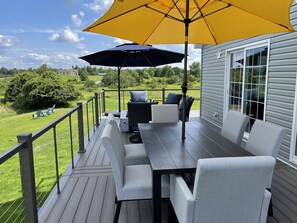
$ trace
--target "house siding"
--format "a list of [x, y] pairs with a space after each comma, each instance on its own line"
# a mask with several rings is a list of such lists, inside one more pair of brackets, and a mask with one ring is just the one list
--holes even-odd
[[[201, 117], [211, 122], [220, 127], [222, 126], [223, 120], [224, 102], [225, 98], [224, 94], [225, 88], [226, 51], [234, 48], [269, 39], [270, 43], [269, 61], [268, 68], [267, 93], [266, 101], [265, 120], [285, 127], [289, 130], [285, 138], [278, 156], [282, 161], [289, 162], [292, 126], [294, 110], [297, 64], [297, 31], [291, 33], [266, 35], [234, 41], [214, 46], [208, 45], [203, 47], [202, 52], [201, 71]], [[291, 9], [291, 23], [296, 30], [297, 28], [297, 5], [295, 2]], [[220, 58], [217, 57], [220, 51]]]

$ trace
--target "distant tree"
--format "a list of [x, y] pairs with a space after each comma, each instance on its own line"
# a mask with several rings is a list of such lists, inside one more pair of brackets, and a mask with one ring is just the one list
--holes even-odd
[[79, 71], [79, 76], [81, 81], [86, 81], [90, 78], [88, 78], [88, 74], [87, 70], [84, 69]]
[[38, 69], [37, 67], [36, 71], [37, 73], [42, 74], [44, 72], [48, 71], [49, 69], [46, 64], [41, 65]]
[[176, 75], [175, 75], [173, 76], [172, 76], [167, 79], [167, 83], [170, 84], [176, 84], [180, 82], [180, 77]]
[[37, 73], [30, 71], [26, 71], [28, 72], [21, 73], [15, 76], [10, 82], [7, 87], [7, 89], [4, 96], [5, 101], [11, 102], [15, 102], [22, 92], [22, 88], [26, 82], [33, 78], [37, 76]]
[[91, 80], [87, 80], [84, 84], [83, 89], [88, 91], [91, 92], [95, 91], [96, 90], [98, 86], [96, 85], [95, 81]]
[[107, 75], [102, 78], [102, 82], [103, 86], [107, 87], [116, 88], [117, 84], [117, 75], [115, 70], [108, 70], [107, 73]]
[[193, 62], [190, 66], [190, 74], [196, 77], [198, 82], [199, 80], [200, 82], [200, 62]]

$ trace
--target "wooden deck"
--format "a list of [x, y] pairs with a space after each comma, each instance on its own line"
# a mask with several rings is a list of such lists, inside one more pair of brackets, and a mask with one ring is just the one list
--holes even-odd
[[[69, 168], [61, 178], [60, 186], [61, 192], [58, 196], [55, 188], [39, 212], [39, 222], [47, 222], [51, 223], [66, 222], [75, 222], [80, 223], [85, 222], [92, 223], [96, 222], [105, 223], [112, 223], [115, 207], [115, 188], [109, 159], [104, 149], [101, 145], [100, 136], [104, 127], [104, 121], [103, 119], [100, 126], [95, 132], [87, 146], [85, 154], [77, 154], [75, 158], [75, 170]], [[297, 171], [282, 162], [278, 161], [274, 172], [272, 188], [274, 211], [274, 217], [269, 217], [267, 223], [273, 223], [277, 222], [284, 223], [297, 223]], [[146, 200], [144, 201], [136, 201], [124, 202], [122, 206], [119, 223], [152, 223], [152, 208], [151, 201]], [[167, 203], [164, 201], [162, 209], [163, 211], [162, 222], [167, 222]], [[129, 134], [122, 134], [126, 141], [128, 141]], [[195, 117], [190, 119], [195, 122]]]

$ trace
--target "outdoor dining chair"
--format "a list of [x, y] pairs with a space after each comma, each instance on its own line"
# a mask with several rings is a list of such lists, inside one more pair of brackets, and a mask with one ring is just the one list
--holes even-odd
[[231, 110], [229, 110], [227, 114], [225, 120], [224, 118], [223, 126], [221, 131], [221, 135], [236, 144], [241, 145], [242, 140], [245, 129], [249, 121], [249, 117], [246, 115], [242, 114], [239, 112]]
[[265, 184], [271, 176], [275, 165], [275, 159], [270, 156], [264, 156], [260, 157], [236, 157], [220, 158], [200, 159], [197, 164], [197, 168], [193, 190], [191, 191], [181, 176], [175, 175], [170, 175], [170, 200], [177, 217], [180, 223], [199, 222], [199, 223], [214, 222], [243, 223], [266, 223], [268, 206], [271, 196], [270, 192], [265, 189]]
[[145, 148], [143, 143], [128, 144], [124, 144], [123, 138], [113, 114], [109, 113], [107, 123], [111, 125], [115, 133], [115, 137], [113, 139], [115, 147], [122, 155], [120, 155], [124, 157], [124, 161], [125, 165], [147, 164], [149, 164], [148, 158], [146, 153]]
[[[116, 194], [116, 214], [115, 212], [114, 222], [118, 222], [122, 201], [137, 200], [148, 199], [152, 199], [152, 172], [151, 168], [149, 164], [137, 165], [125, 165], [123, 156], [121, 152], [116, 148], [115, 141], [116, 134], [113, 128], [109, 123], [104, 127], [102, 138], [102, 142], [111, 161], [112, 168], [115, 182]], [[161, 193], [163, 198], [169, 198], [169, 176], [165, 174], [162, 178], [162, 184]]]
[[179, 121], [178, 114], [178, 105], [176, 104], [159, 104], [155, 105], [152, 105], [151, 107], [152, 111], [152, 123], [176, 123]]
[[[281, 145], [287, 131], [285, 128], [266, 121], [256, 120], [250, 132], [249, 137], [247, 141], [245, 149], [253, 154], [257, 156], [269, 156], [276, 157]], [[272, 180], [272, 175], [266, 183], [266, 187], [270, 192]], [[272, 199], [269, 206], [269, 216], [273, 216]]]

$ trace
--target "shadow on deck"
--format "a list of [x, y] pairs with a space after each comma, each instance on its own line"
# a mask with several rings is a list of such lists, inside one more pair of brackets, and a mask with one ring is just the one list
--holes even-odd
[[[80, 223], [85, 222], [92, 223], [96, 222], [105, 223], [109, 223], [113, 222], [115, 206], [115, 186], [109, 159], [100, 140], [105, 120], [103, 119], [87, 146], [85, 153], [76, 155], [75, 160], [75, 167], [72, 171], [71, 167], [62, 175], [60, 184], [61, 192], [58, 196], [55, 187], [43, 206], [39, 213], [39, 222], [56, 222], [75, 222]], [[269, 217], [268, 223], [281, 222], [279, 223], [297, 222], [297, 171], [282, 162], [278, 161], [274, 172], [272, 188], [274, 211], [274, 217]], [[152, 208], [151, 201], [146, 200], [144, 201], [134, 201], [124, 202], [122, 206], [119, 222], [136, 223], [152, 223]], [[167, 222], [167, 203], [163, 202], [163, 217], [162, 222]], [[123, 133], [124, 138], [128, 143], [129, 134]], [[189, 121], [195, 121], [194, 117]]]

